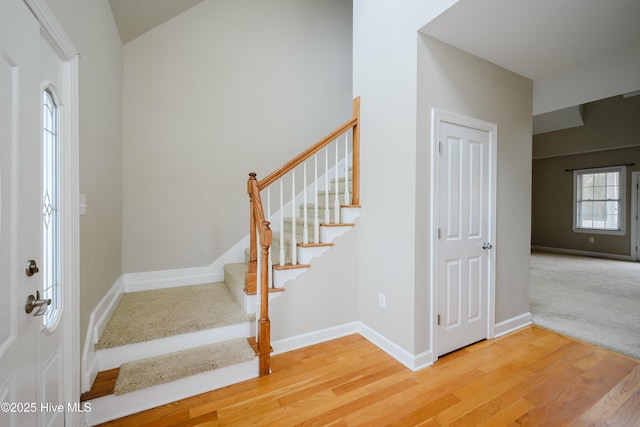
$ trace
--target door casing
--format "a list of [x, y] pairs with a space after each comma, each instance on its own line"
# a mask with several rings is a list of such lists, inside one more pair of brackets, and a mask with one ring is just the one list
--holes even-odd
[[430, 311], [431, 315], [430, 342], [434, 363], [438, 358], [438, 327], [437, 323], [439, 292], [439, 268], [438, 233], [439, 216], [438, 207], [441, 195], [440, 170], [438, 158], [439, 154], [440, 132], [440, 127], [443, 122], [487, 132], [490, 140], [489, 179], [489, 198], [490, 202], [489, 211], [490, 224], [489, 237], [495, 249], [489, 250], [489, 260], [487, 306], [487, 339], [495, 338], [495, 296], [496, 246], [496, 212], [497, 160], [497, 124], [490, 122], [438, 109], [431, 109], [431, 135], [430, 218], [430, 237], [429, 241], [430, 255]]
[[[60, 273], [61, 281], [64, 285], [62, 304], [63, 309], [59, 325], [64, 331], [63, 344], [63, 370], [66, 380], [62, 385], [62, 395], [67, 403], [73, 403], [78, 401], [80, 394], [80, 343], [79, 310], [80, 306], [79, 253], [79, 77], [79, 54], [44, 0], [23, 0], [40, 24], [41, 33], [63, 62], [62, 73], [63, 87], [60, 89], [65, 100], [63, 120], [59, 123], [61, 138], [60, 161], [60, 224], [61, 230], [60, 253], [61, 260]], [[84, 424], [82, 412], [65, 413], [65, 426], [80, 426]]]
[[631, 248], [630, 247], [631, 260], [640, 261], [640, 251], [638, 247], [640, 244], [640, 171], [633, 171], [632, 174], [631, 199], [631, 216], [630, 220], [631, 224], [631, 232], [630, 236]]

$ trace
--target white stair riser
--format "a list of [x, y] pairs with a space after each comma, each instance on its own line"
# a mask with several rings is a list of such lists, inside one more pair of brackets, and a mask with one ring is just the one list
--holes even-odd
[[320, 239], [322, 243], [333, 243], [334, 239], [343, 235], [350, 230], [351, 230], [352, 226], [343, 225], [341, 226], [330, 226], [332, 227], [324, 226], [320, 226]]
[[304, 264], [309, 264], [312, 259], [319, 257], [324, 253], [331, 249], [331, 246], [317, 246], [315, 247], [298, 247], [298, 259], [299, 263]]
[[360, 217], [361, 208], [359, 207], [342, 207], [341, 210], [341, 219], [343, 223], [354, 223], [356, 219]]
[[291, 268], [293, 269], [277, 270], [273, 270], [273, 281], [274, 287], [279, 288], [284, 287], [285, 283], [296, 278], [301, 274], [307, 271], [309, 268]]
[[93, 426], [155, 407], [180, 400], [189, 397], [250, 379], [258, 377], [259, 367], [259, 362], [257, 358], [251, 361], [206, 372], [168, 383], [155, 386], [118, 396], [112, 395], [91, 400], [91, 411], [85, 413], [86, 422], [88, 426]]
[[248, 337], [252, 336], [252, 321], [212, 329], [183, 334], [144, 342], [106, 349], [97, 350], [96, 355], [100, 371], [116, 368], [125, 363], [141, 359], [201, 346], [240, 337]]

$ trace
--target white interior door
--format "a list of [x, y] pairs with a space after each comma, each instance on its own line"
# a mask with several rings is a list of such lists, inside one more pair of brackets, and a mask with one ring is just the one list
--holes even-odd
[[[64, 424], [66, 404], [62, 407], [61, 381], [62, 375], [62, 328], [46, 327], [43, 316], [33, 316], [43, 313], [45, 308], [36, 306], [27, 314], [26, 306], [29, 295], [40, 296], [45, 291], [41, 261], [43, 254], [42, 151], [43, 144], [42, 119], [42, 97], [41, 36], [40, 25], [22, 0], [1, 0], [0, 5], [0, 296], [0, 404], [0, 426], [60, 426]], [[28, 267], [28, 260], [33, 260], [36, 264]]]
[[439, 165], [438, 284], [438, 342], [437, 353], [442, 355], [488, 337], [488, 299], [492, 268], [491, 215], [492, 174], [490, 169], [492, 165], [491, 139], [488, 131], [445, 122], [439, 122]]

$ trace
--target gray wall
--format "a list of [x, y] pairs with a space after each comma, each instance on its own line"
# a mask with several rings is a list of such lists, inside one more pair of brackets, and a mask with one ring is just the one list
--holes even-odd
[[349, 0], [272, 0], [268, 2], [208, 0], [127, 44], [125, 48], [124, 117], [124, 143], [123, 268], [125, 273], [194, 267], [209, 265], [248, 233], [248, 202], [245, 185], [250, 171], [262, 178], [350, 117], [352, 96], [351, 75], [352, 6]]
[[[81, 56], [79, 63], [79, 110], [80, 192], [86, 194], [88, 207], [87, 214], [80, 217], [80, 335], [84, 341], [91, 311], [122, 273], [122, 92], [123, 70], [122, 44], [107, 0], [86, 1], [82, 0], [47, 0], [48, 5]], [[81, 341], [80, 349], [85, 345]]]
[[[428, 263], [431, 255], [428, 246], [431, 231], [428, 226], [430, 219], [430, 171], [431, 109], [436, 108], [491, 122], [497, 123], [497, 162], [496, 229], [497, 239], [495, 243], [496, 279], [495, 323], [499, 323], [529, 312], [529, 278], [532, 114], [532, 81], [528, 79], [424, 35], [420, 35], [418, 47], [418, 138], [416, 168], [421, 183], [416, 190], [416, 312], [420, 308], [425, 315], [416, 322], [420, 337], [428, 337], [429, 277]], [[419, 349], [426, 350], [428, 343], [424, 338]]]
[[[539, 246], [622, 255], [630, 255], [631, 171], [640, 171], [640, 96], [625, 98], [618, 96], [585, 104], [583, 111], [584, 126], [536, 135], [533, 139], [533, 149], [532, 244]], [[564, 169], [600, 167], [635, 162], [635, 166], [627, 168], [626, 192], [625, 235], [611, 235], [576, 233], [572, 232], [573, 218], [573, 174]], [[595, 243], [589, 243], [589, 237], [595, 237]]]

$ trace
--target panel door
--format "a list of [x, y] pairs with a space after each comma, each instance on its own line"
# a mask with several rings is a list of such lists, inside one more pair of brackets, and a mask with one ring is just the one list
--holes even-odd
[[43, 151], [42, 98], [43, 78], [41, 64], [42, 39], [39, 23], [22, 0], [1, 0], [0, 5], [0, 296], [0, 402], [2, 406], [0, 413], [0, 425], [13, 427], [36, 426], [60, 426], [64, 425], [66, 405], [61, 408], [61, 361], [55, 358], [54, 352], [61, 356], [62, 329], [44, 328], [43, 316], [33, 316], [40, 311], [38, 306], [27, 314], [26, 305], [30, 294], [36, 298], [44, 292], [42, 259], [43, 214], [42, 183]]
[[439, 315], [438, 354], [442, 355], [487, 337], [489, 273], [490, 199], [490, 140], [488, 132], [448, 123], [440, 123], [441, 145], [439, 159], [440, 182], [439, 213], [439, 249], [438, 311]]

